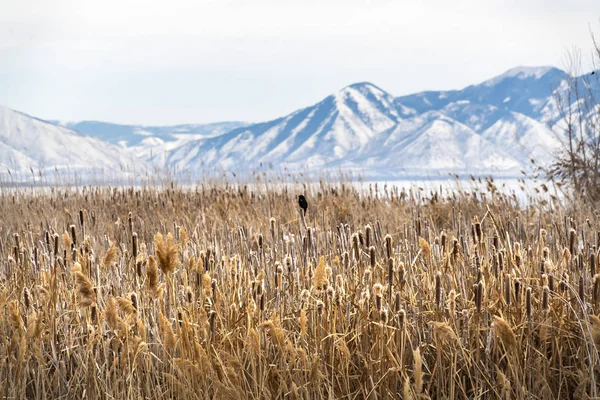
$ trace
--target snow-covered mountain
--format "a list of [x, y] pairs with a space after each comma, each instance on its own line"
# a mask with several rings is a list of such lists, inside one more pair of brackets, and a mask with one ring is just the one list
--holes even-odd
[[2, 106], [0, 106], [0, 174], [15, 176], [32, 173], [37, 174], [41, 172], [49, 177], [63, 172], [71, 174], [82, 174], [88, 177], [95, 176], [103, 176], [107, 179], [130, 176], [136, 173], [146, 173], [148, 168], [146, 164], [118, 147], [98, 139], [82, 135], [69, 129], [52, 124]]
[[185, 137], [200, 138], [215, 136], [225, 133], [237, 128], [248, 125], [248, 123], [238, 122], [224, 122], [205, 124], [189, 124], [168, 126], [123, 125], [97, 121], [90, 121], [70, 122], [50, 121], [54, 124], [63, 126], [85, 135], [91, 136], [125, 148], [138, 146], [149, 140], [159, 140], [165, 142], [173, 142], [181, 139]]
[[[262, 165], [317, 174], [325, 170], [357, 172], [364, 176], [381, 178], [446, 176], [450, 173], [515, 177], [530, 169], [532, 157], [539, 164], [548, 164], [560, 143], [557, 127], [560, 122], [555, 93], [564, 94], [569, 76], [561, 70], [551, 67], [518, 67], [485, 81], [460, 90], [444, 91], [431, 91], [396, 97], [373, 84], [366, 82], [350, 85], [312, 105], [275, 120], [252, 124], [233, 122], [205, 125], [182, 125], [174, 127], [127, 126], [96, 122], [52, 125], [14, 112], [10, 113], [32, 121], [31, 125], [11, 123], [4, 128], [0, 137], [0, 161], [10, 160], [14, 168], [25, 168], [34, 163], [87, 166], [96, 166], [100, 161], [132, 155], [154, 167], [199, 176], [209, 171], [248, 172]], [[80, 150], [74, 154], [57, 150], [65, 140], [61, 139], [66, 133], [84, 142], [95, 141], [94, 151], [82, 158]], [[23, 134], [42, 137], [50, 143], [32, 150], [13, 144]], [[106, 145], [111, 157], [99, 156]], [[87, 136], [78, 135], [66, 127], [71, 128]]]
[[548, 121], [552, 120], [546, 111], [554, 100], [553, 93], [569, 76], [564, 72], [552, 67], [518, 67], [481, 83], [460, 90], [418, 93], [397, 98], [371, 83], [360, 83], [349, 86], [311, 106], [275, 120], [239, 128], [220, 136], [191, 141], [169, 153], [165, 163], [180, 170], [201, 171], [209, 168], [242, 170], [259, 164], [284, 165], [317, 172], [324, 168], [359, 171], [368, 176], [385, 177], [428, 177], [459, 173], [490, 174], [506, 176], [519, 176], [522, 170], [530, 168], [532, 157], [540, 164], [549, 163], [560, 142]]

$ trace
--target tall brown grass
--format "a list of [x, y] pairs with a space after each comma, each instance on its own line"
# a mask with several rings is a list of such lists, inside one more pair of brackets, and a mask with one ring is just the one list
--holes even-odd
[[429, 193], [401, 191], [386, 187], [377, 193], [360, 191], [347, 184], [305, 185], [311, 208], [304, 221], [298, 215], [296, 196], [300, 184], [240, 186], [218, 183], [190, 188], [57, 188], [33, 194], [25, 188], [0, 193], [0, 384], [2, 398], [116, 398], [120, 399], [215, 398], [374, 398], [598, 398], [600, 381], [600, 293], [597, 263], [600, 246], [600, 223], [595, 212], [584, 205], [564, 206], [548, 198], [521, 207], [512, 196], [503, 196], [490, 180], [486, 192]]

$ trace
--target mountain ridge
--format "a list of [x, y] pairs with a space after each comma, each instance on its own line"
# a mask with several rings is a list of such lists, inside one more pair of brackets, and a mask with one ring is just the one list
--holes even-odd
[[[457, 173], [488, 174], [499, 176], [520, 176], [522, 170], [529, 170], [531, 157], [543, 164], [549, 163], [560, 143], [557, 128], [558, 119], [555, 97], [564, 87], [569, 76], [562, 70], [552, 67], [527, 67], [519, 66], [484, 81], [453, 91], [427, 91], [396, 97], [372, 82], [365, 81], [350, 84], [310, 105], [273, 120], [255, 123], [227, 122], [208, 124], [183, 124], [162, 127], [112, 124], [100, 121], [86, 121], [66, 123], [52, 122], [56, 126], [104, 141], [130, 156], [156, 168], [183, 171], [196, 177], [207, 171], [225, 170], [239, 173], [266, 165], [317, 173], [327, 170], [363, 171], [365, 175], [396, 178], [408, 176], [438, 176]], [[37, 161], [24, 152], [20, 164]], [[70, 164], [74, 160], [64, 158], [63, 164]], [[0, 156], [9, 151], [0, 147]], [[10, 147], [5, 139], [1, 145]]]

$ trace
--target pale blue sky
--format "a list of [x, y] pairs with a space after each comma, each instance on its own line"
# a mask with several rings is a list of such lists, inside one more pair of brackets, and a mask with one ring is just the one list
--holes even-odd
[[446, 1], [312, 0], [297, 2], [266, 0], [172, 0], [163, 2], [120, 0], [0, 0], [0, 104], [46, 119], [75, 120], [93, 119], [124, 123], [164, 124], [213, 122], [227, 120], [261, 121], [278, 117], [315, 102], [346, 85], [360, 81], [370, 81], [395, 95], [431, 89], [453, 89], [487, 79], [517, 65], [554, 65], [563, 68], [566, 51], [574, 45], [583, 49], [585, 56], [591, 49], [590, 27], [600, 36], [600, 1], [596, 0], [489, 0]]

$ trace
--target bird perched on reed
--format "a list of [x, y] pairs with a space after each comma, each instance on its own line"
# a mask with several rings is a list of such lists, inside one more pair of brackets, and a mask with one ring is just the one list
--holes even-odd
[[303, 208], [304, 214], [305, 216], [308, 207], [308, 204], [306, 199], [304, 195], [299, 195], [298, 202], [299, 205], [302, 210]]

